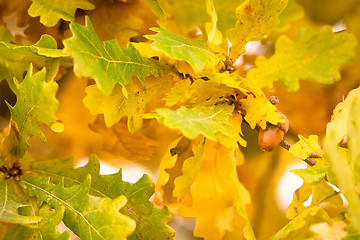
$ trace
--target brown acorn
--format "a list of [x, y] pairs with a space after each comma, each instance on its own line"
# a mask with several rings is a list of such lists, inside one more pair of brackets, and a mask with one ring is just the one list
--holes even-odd
[[264, 151], [270, 152], [271, 151], [277, 146], [279, 145], [285, 134], [283, 130], [282, 130], [278, 127], [271, 124], [267, 124], [267, 126], [265, 130], [260, 129], [259, 133], [258, 144], [260, 148]]

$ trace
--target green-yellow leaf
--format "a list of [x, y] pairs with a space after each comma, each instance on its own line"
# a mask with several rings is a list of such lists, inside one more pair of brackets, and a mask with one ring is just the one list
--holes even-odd
[[160, 99], [166, 89], [172, 85], [173, 81], [171, 77], [165, 77], [163, 78], [148, 78], [145, 84], [135, 81], [127, 86], [127, 97], [125, 97], [120, 86], [116, 85], [112, 93], [108, 96], [101, 92], [97, 85], [91, 85], [86, 88], [87, 95], [84, 99], [85, 106], [90, 109], [92, 114], [104, 114], [105, 123], [109, 127], [118, 122], [119, 122], [122, 117], [127, 116], [128, 118], [128, 130], [133, 133], [141, 129], [143, 121], [141, 115], [146, 112], [146, 107], [151, 104], [157, 102], [153, 99]]
[[61, 221], [62, 221], [65, 209], [63, 206], [56, 210], [52, 209], [45, 203], [39, 210], [39, 216], [43, 217], [43, 220], [39, 224], [39, 226], [35, 227], [33, 226], [30, 228], [21, 225], [17, 225], [13, 228], [6, 235], [3, 240], [15, 240], [19, 239], [26, 240], [33, 240], [37, 239], [46, 240], [66, 240], [70, 239], [70, 235], [68, 231], [61, 233], [58, 232], [57, 227]]
[[21, 207], [29, 207], [29, 204], [24, 202], [18, 194], [14, 180], [10, 179], [6, 181], [3, 176], [0, 176], [0, 221], [5, 222], [16, 224], [22, 224], [24, 225], [37, 223], [41, 221], [43, 217], [37, 216], [24, 216], [19, 214], [18, 209]]
[[306, 239], [307, 234], [309, 234], [309, 227], [306, 223], [311, 222], [315, 223], [318, 222], [328, 221], [331, 219], [330, 218], [325, 211], [318, 206], [314, 206], [307, 209], [293, 219], [284, 227], [271, 237], [270, 240], [292, 239], [302, 239]]
[[188, 101], [195, 102], [213, 101], [218, 101], [229, 95], [235, 94], [234, 89], [239, 89], [242, 93], [247, 94], [249, 91], [245, 88], [242, 87], [242, 81], [231, 76], [225, 73], [215, 73], [211, 74], [203, 74], [203, 76], [196, 80], [186, 79], [179, 81], [171, 90], [164, 99], [167, 106], [172, 106], [179, 102], [184, 102]]
[[32, 196], [36, 196], [38, 204], [45, 202], [51, 207], [56, 209], [65, 206], [64, 222], [72, 231], [82, 239], [99, 239], [103, 240], [108, 239], [126, 239], [135, 229], [135, 222], [130, 218], [120, 213], [119, 210], [126, 204], [127, 200], [125, 196], [120, 196], [114, 199], [111, 199], [106, 197], [102, 198], [89, 195], [91, 182], [91, 178], [88, 174], [84, 182], [65, 189], [63, 180], [59, 185], [52, 184], [49, 179], [30, 177], [26, 177], [21, 183], [23, 190]]
[[319, 164], [318, 162], [316, 165], [305, 169], [297, 169], [290, 171], [302, 178], [306, 183], [310, 184], [314, 184], [318, 183], [324, 179], [328, 170], [328, 167], [324, 166], [318, 166]]
[[148, 35], [145, 37], [155, 41], [150, 45], [153, 49], [164, 53], [170, 57], [177, 60], [183, 60], [189, 63], [196, 73], [203, 71], [207, 67], [212, 67], [218, 64], [221, 59], [213, 52], [207, 47], [205, 41], [199, 40], [193, 40], [187, 39], [165, 30], [160, 28], [151, 28], [151, 30], [158, 32], [156, 35]]
[[[313, 207], [311, 206], [319, 205], [322, 203], [327, 203], [327, 204], [336, 208], [339, 208], [343, 206], [343, 202], [341, 196], [326, 182], [324, 177], [317, 181], [308, 181], [315, 179], [316, 175], [310, 176], [305, 174], [304, 183], [300, 188], [295, 191], [293, 195], [293, 199], [286, 212], [286, 217], [291, 219], [297, 216], [307, 209]], [[306, 207], [304, 205], [305, 202], [309, 200], [311, 196], [311, 201], [310, 206]]]
[[267, 122], [272, 123], [270, 124], [276, 125], [280, 122], [281, 123], [286, 121], [281, 113], [277, 112], [276, 107], [267, 100], [264, 95], [259, 96], [255, 97], [252, 95], [250, 95], [245, 99], [240, 100], [241, 106], [246, 112], [244, 119], [249, 123], [250, 127], [254, 129], [256, 125], [260, 126], [264, 131], [266, 128]]
[[29, 16], [36, 17], [40, 16], [40, 22], [48, 27], [52, 27], [56, 25], [60, 19], [66, 20], [71, 22], [75, 20], [75, 12], [77, 8], [85, 10], [92, 10], [96, 7], [87, 0], [65, 0], [57, 1], [59, 0], [54, 1], [40, 0], [31, 0], [32, 4], [28, 10]]
[[327, 125], [326, 133], [328, 134], [331, 132], [333, 135], [335, 142], [338, 143], [347, 135], [349, 131], [348, 127], [350, 126], [348, 124], [349, 120], [351, 107], [353, 103], [356, 99], [360, 97], [360, 87], [350, 91], [347, 96], [345, 100], [337, 105], [333, 111], [333, 114], [330, 121]]
[[236, 15], [238, 19], [235, 28], [229, 29], [227, 32], [227, 36], [232, 45], [230, 53], [230, 57], [235, 59], [241, 54], [245, 52], [245, 45], [250, 41], [259, 40], [271, 33], [276, 28], [279, 23], [278, 17], [283, 10], [287, 4], [287, 0], [278, 0], [274, 1], [262, 0], [247, 0], [240, 5], [236, 9]]
[[43, 141], [47, 141], [40, 128], [43, 123], [51, 127], [54, 124], [59, 125], [60, 123], [55, 116], [59, 108], [59, 103], [55, 96], [58, 89], [57, 83], [52, 81], [48, 82], [45, 81], [46, 72], [45, 68], [34, 74], [32, 65], [30, 65], [26, 76], [22, 83], [18, 83], [16, 79], [14, 79], [15, 85], [13, 89], [12, 89], [17, 97], [17, 102], [13, 107], [8, 104], [11, 114], [12, 120], [16, 122], [19, 133], [19, 144], [16, 149], [14, 154], [16, 154], [20, 157], [23, 156], [28, 146], [27, 140], [32, 136], [35, 136], [39, 138]]
[[301, 135], [298, 135], [298, 136], [300, 140], [294, 144], [290, 147], [289, 152], [302, 159], [304, 159], [315, 153], [319, 156], [323, 156], [324, 152], [318, 142], [318, 136], [314, 135], [310, 135], [308, 140], [307, 139]]
[[295, 91], [299, 89], [298, 79], [304, 79], [321, 83], [325, 83], [329, 84], [341, 78], [338, 68], [343, 64], [351, 60], [356, 44], [354, 36], [346, 32], [334, 33], [330, 26], [324, 26], [318, 30], [314, 30], [309, 27], [304, 27], [297, 38], [293, 41], [285, 36], [279, 37], [276, 43], [275, 50], [275, 54], [268, 59], [262, 56], [256, 60], [256, 67], [249, 70], [247, 78], [257, 84], [259, 88], [265, 88], [269, 89], [273, 87], [273, 82], [278, 81], [289, 91]]
[[[229, 122], [229, 118], [233, 111], [234, 107], [233, 105], [224, 104], [220, 104], [215, 106], [200, 106], [192, 108], [181, 107], [175, 111], [164, 108], [157, 109], [157, 114], [148, 116], [151, 117], [155, 117], [162, 124], [172, 129], [180, 130], [184, 136], [190, 139], [196, 139], [200, 134], [214, 141], [218, 141], [228, 147], [235, 146], [237, 141], [238, 142], [245, 147], [246, 143], [239, 134], [240, 132], [239, 126], [232, 126]], [[238, 131], [234, 130], [238, 128]]]
[[[12, 85], [12, 81], [14, 77], [20, 82], [23, 78], [23, 73], [29, 68], [30, 62], [38, 69], [39, 69], [45, 66], [48, 70], [56, 65], [56, 60], [61, 57], [61, 63], [67, 66], [71, 65], [71, 59], [61, 50], [57, 48], [57, 44], [54, 38], [49, 35], [44, 34], [36, 44], [28, 46], [20, 46], [7, 42], [0, 42], [0, 81], [3, 79], [7, 79], [10, 85]], [[47, 79], [51, 79], [50, 75]], [[56, 70], [55, 75], [57, 72], [57, 68]]]
[[121, 48], [115, 39], [101, 43], [97, 36], [89, 18], [86, 17], [84, 26], [74, 22], [70, 24], [70, 28], [73, 34], [71, 38], [64, 40], [64, 51], [70, 54], [74, 60], [74, 71], [78, 76], [85, 77], [93, 77], [101, 91], [106, 95], [110, 95], [116, 83], [120, 83], [124, 87], [132, 82], [132, 77], [136, 76], [141, 82], [145, 82], [145, 77], [151, 74], [157, 76], [161, 73], [165, 73], [165, 68], [161, 66], [156, 62], [146, 58], [143, 58], [130, 42], [127, 48]]
[[119, 212], [130, 217], [136, 221], [136, 228], [133, 234], [127, 237], [130, 239], [172, 239], [174, 232], [166, 223], [171, 219], [171, 215], [166, 207], [162, 208], [156, 207], [149, 199], [152, 195], [154, 191], [154, 185], [149, 176], [145, 175], [134, 184], [122, 180], [122, 173], [120, 170], [118, 173], [109, 175], [100, 175], [100, 164], [98, 159], [95, 155], [91, 155], [88, 162], [84, 167], [74, 168], [74, 159], [62, 160], [54, 160], [33, 162], [31, 169], [34, 175], [45, 177], [50, 177], [52, 182], [59, 183], [64, 179], [65, 187], [73, 186], [79, 184], [86, 179], [86, 175], [90, 174], [92, 179], [90, 189], [90, 194], [99, 197], [108, 197], [114, 200], [123, 194], [128, 200], [125, 206]]
[[[328, 124], [325, 145], [325, 149], [326, 157], [330, 163], [336, 179], [337, 185], [341, 190], [349, 204], [348, 209], [352, 222], [357, 231], [360, 231], [360, 203], [359, 192], [357, 191], [359, 184], [359, 174], [355, 172], [355, 169], [359, 169], [360, 161], [357, 141], [359, 132], [359, 113], [360, 103], [359, 90], [357, 89], [352, 91], [341, 105], [337, 105], [332, 121]], [[346, 129], [349, 139], [349, 153], [346, 155], [340, 152], [337, 146], [339, 136], [337, 133], [338, 130], [344, 132], [344, 128], [340, 128], [338, 129], [336, 124], [346, 124], [347, 128]]]

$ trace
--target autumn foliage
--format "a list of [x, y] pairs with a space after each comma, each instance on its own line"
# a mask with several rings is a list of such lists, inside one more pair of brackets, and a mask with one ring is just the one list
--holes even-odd
[[[0, 237], [5, 240], [20, 239], [175, 239], [273, 239], [342, 239], [351, 240], [360, 239], [360, 91], [360, 51], [357, 43], [360, 38], [360, 5], [359, 1], [303, 0], [69, 0], [56, 1], [34, 0], [2, 0], [0, 6]], [[305, 166], [291, 171], [304, 181], [293, 194], [292, 202], [282, 207], [277, 193], [281, 177], [295, 163]], [[127, 168], [135, 165], [145, 174], [133, 183], [126, 181]], [[106, 163], [121, 169], [112, 174], [100, 174], [101, 165]], [[86, 165], [78, 166], [84, 158], [88, 159]]]

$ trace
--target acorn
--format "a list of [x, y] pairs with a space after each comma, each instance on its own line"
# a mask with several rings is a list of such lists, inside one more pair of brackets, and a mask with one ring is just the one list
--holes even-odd
[[279, 145], [284, 136], [285, 132], [277, 126], [271, 124], [267, 124], [266, 130], [260, 129], [259, 133], [258, 144], [262, 151], [266, 151], [269, 152]]

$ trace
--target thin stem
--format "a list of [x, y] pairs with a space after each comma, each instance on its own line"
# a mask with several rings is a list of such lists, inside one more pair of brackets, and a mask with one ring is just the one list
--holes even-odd
[[[284, 149], [289, 150], [292, 145], [284, 139], [282, 140], [281, 141], [279, 145], [284, 148]], [[311, 158], [308, 157], [304, 159], [301, 159], [307, 163], [307, 164], [311, 166], [315, 166], [317, 163], [316, 161]]]

